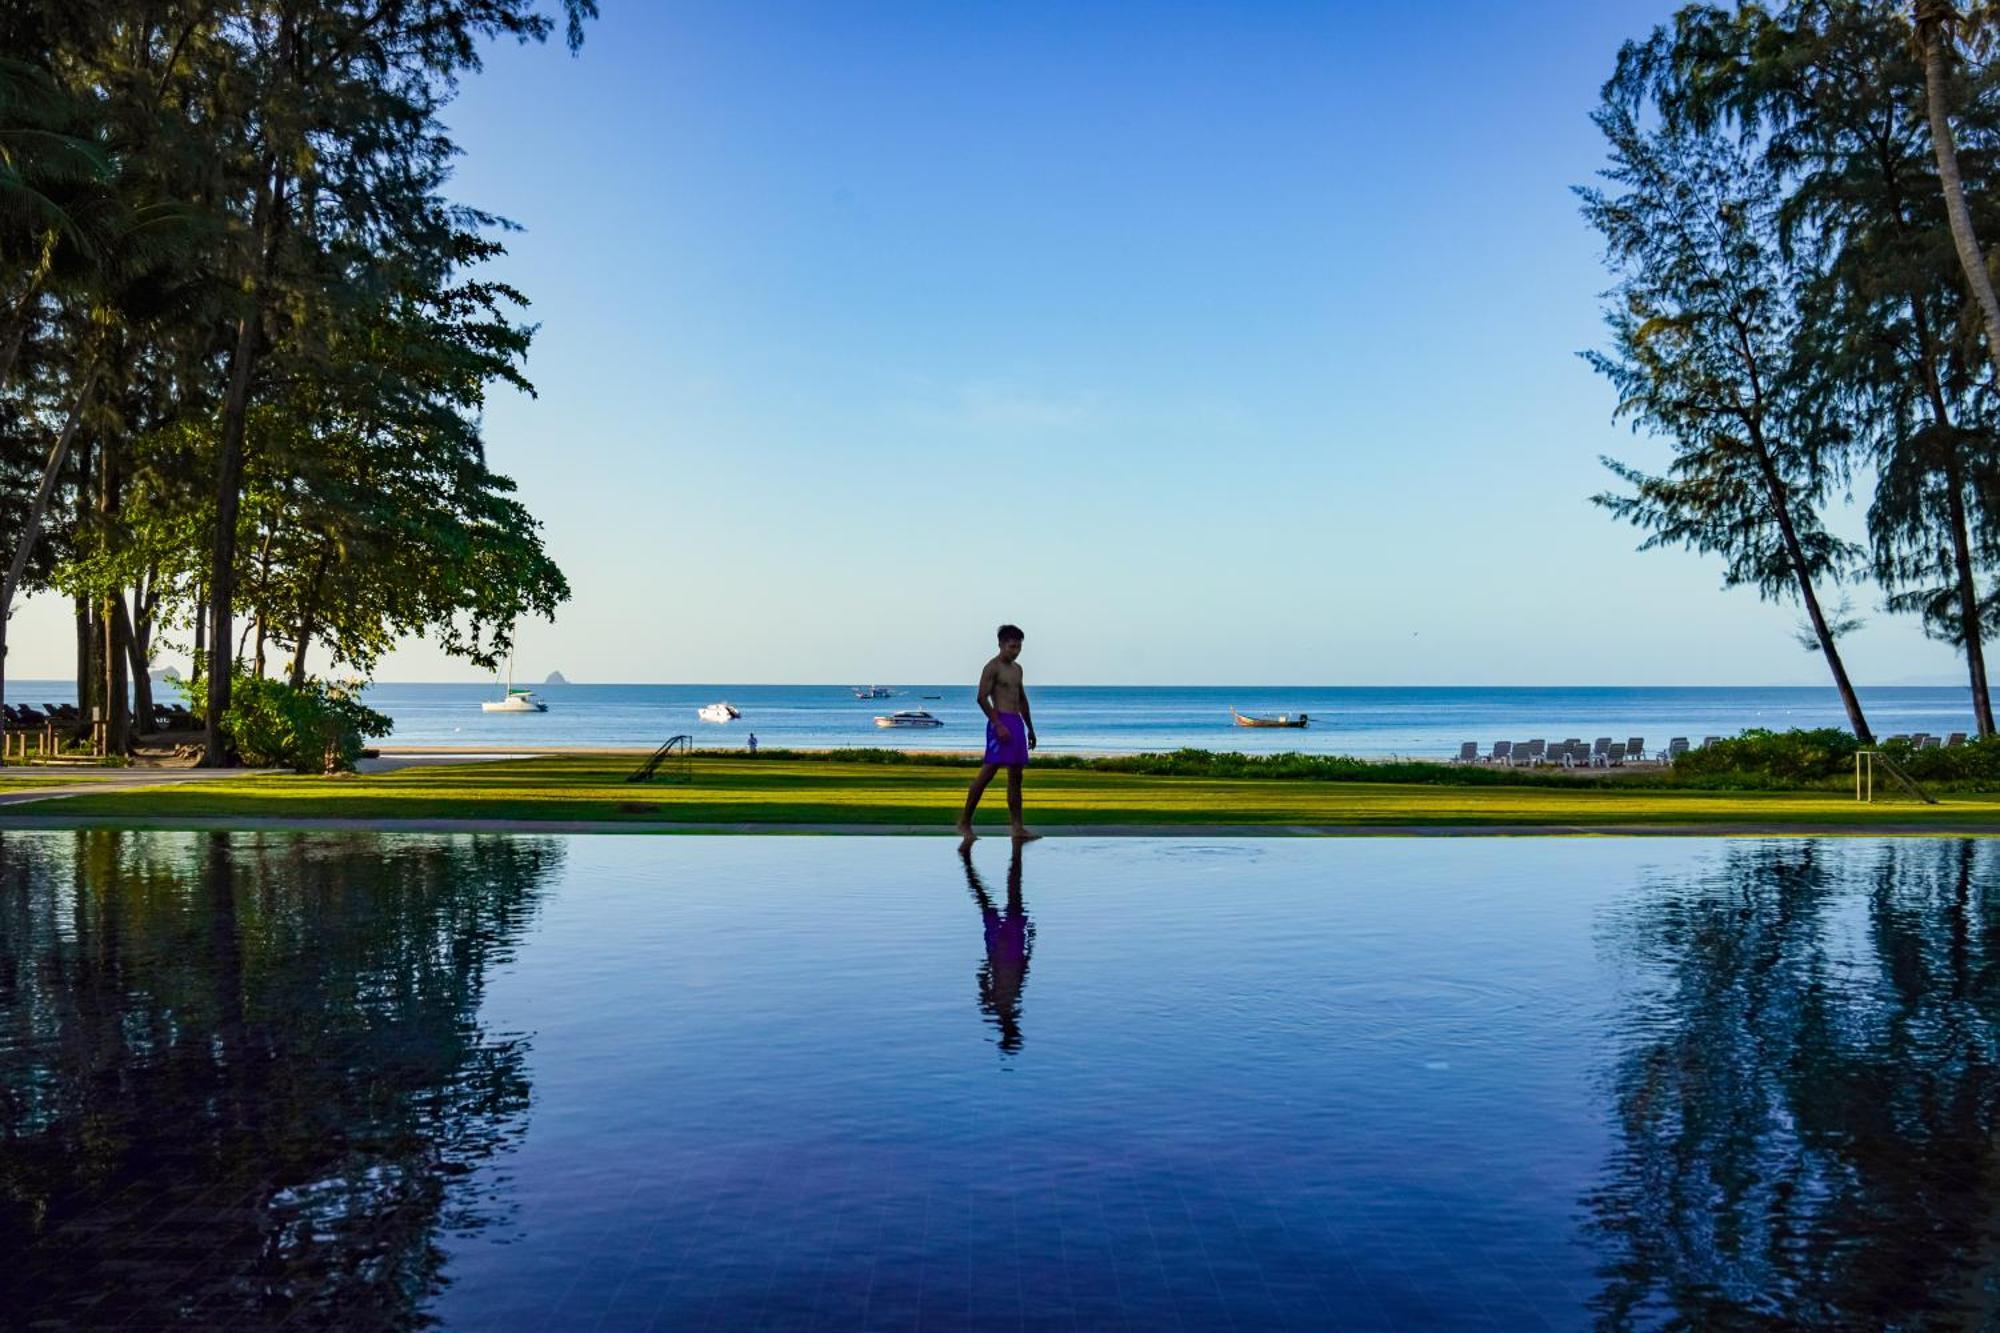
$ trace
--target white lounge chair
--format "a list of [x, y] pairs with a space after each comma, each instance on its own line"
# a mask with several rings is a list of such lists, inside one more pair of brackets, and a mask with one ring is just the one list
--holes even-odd
[[1943, 749], [1943, 738], [1936, 735], [1927, 736], [1921, 747], [1925, 750]]
[[1946, 743], [1946, 748], [1956, 748], [1964, 745], [1967, 740], [1967, 733], [1959, 732], [1950, 733]]
[[1661, 753], [1660, 758], [1663, 763], [1670, 765], [1674, 763], [1690, 749], [1687, 737], [1681, 737], [1671, 738], [1665, 751]]
[[1485, 761], [1490, 764], [1498, 764], [1507, 762], [1512, 748], [1512, 741], [1495, 741], [1491, 753]]
[[1478, 743], [1474, 741], [1468, 741], [1461, 744], [1458, 755], [1449, 762], [1457, 764], [1465, 764], [1474, 763], [1479, 760], [1479, 750]]
[[1609, 749], [1612, 743], [1612, 738], [1608, 736], [1598, 738], [1594, 741], [1590, 755], [1590, 766], [1597, 767], [1605, 765]]
[[1646, 754], [1645, 746], [1643, 737], [1634, 737], [1628, 739], [1626, 743], [1626, 759], [1631, 762], [1643, 762]]
[[1609, 746], [1605, 756], [1605, 767], [1611, 767], [1624, 766], [1628, 747], [1623, 743], [1615, 742]]

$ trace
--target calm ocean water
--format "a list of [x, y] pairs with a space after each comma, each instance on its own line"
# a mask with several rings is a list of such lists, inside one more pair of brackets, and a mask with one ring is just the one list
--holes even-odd
[[[1030, 687], [1041, 745], [1048, 751], [1135, 752], [1185, 747], [1435, 757], [1453, 753], [1460, 742], [1597, 736], [1640, 737], [1653, 749], [1675, 736], [1727, 735], [1749, 727], [1845, 726], [1838, 698], [1831, 688], [1655, 687]], [[484, 714], [478, 704], [498, 694], [491, 685], [383, 683], [370, 688], [366, 700], [395, 720], [391, 744], [641, 746], [687, 731], [703, 746], [742, 746], [753, 731], [764, 746], [813, 748], [850, 746], [974, 750], [983, 744], [983, 723], [968, 685], [897, 686], [890, 700], [857, 700], [847, 685], [567, 685], [534, 687], [550, 708], [541, 715]], [[1962, 687], [1886, 687], [1862, 691], [1871, 724], [1878, 733], [1971, 730], [1969, 692]], [[1314, 720], [1307, 730], [1264, 731], [1233, 726], [1230, 707], [1251, 713], [1305, 712]], [[25, 680], [8, 684], [9, 702], [70, 701], [75, 693], [67, 682]], [[887, 732], [872, 723], [877, 713], [922, 708], [945, 720], [943, 728]], [[726, 699], [742, 710], [742, 720], [721, 726], [698, 720], [698, 707]]]

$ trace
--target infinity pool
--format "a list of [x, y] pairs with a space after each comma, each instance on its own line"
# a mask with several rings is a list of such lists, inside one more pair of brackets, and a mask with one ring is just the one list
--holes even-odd
[[2000, 849], [1967, 841], [1424, 840], [1051, 840], [1025, 848], [917, 839], [201, 835], [92, 832], [0, 835], [0, 1323], [49, 1327], [928, 1328], [1861, 1326], [1992, 1321], [2000, 1296]]

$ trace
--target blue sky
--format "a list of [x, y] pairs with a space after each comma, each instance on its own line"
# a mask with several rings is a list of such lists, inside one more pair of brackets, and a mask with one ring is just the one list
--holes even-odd
[[[1001, 618], [1024, 624], [1033, 677], [1063, 683], [1822, 683], [1821, 665], [1792, 641], [1797, 610], [1720, 589], [1718, 565], [1695, 555], [1634, 552], [1638, 537], [1590, 505], [1602, 452], [1657, 465], [1665, 450], [1610, 423], [1611, 394], [1574, 353], [1599, 341], [1600, 248], [1570, 195], [1603, 159], [1588, 113], [1618, 45], [1670, 12], [1669, 2], [1350, 3], [605, 2], [577, 60], [557, 48], [497, 49], [448, 117], [466, 150], [455, 193], [522, 224], [500, 273], [534, 298], [536, 399], [496, 398], [486, 420], [495, 463], [516, 478], [576, 592], [556, 623], [522, 626], [521, 674], [601, 681], [951, 680], [975, 671]], [[1859, 590], [1850, 668], [1863, 684], [1954, 675], [1957, 659]], [[61, 675], [72, 651], [61, 606], [42, 598], [17, 619], [14, 675]], [[479, 674], [415, 643], [384, 664], [384, 679], [472, 679]]]

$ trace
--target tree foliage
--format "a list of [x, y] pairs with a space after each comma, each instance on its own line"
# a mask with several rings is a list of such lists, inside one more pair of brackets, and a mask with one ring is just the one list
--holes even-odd
[[[1764, 246], [1785, 272], [1785, 325], [1766, 329], [1797, 405], [1796, 427], [1828, 453], [1829, 473], [1868, 482], [1865, 567], [1882, 589], [1885, 610], [1919, 615], [1926, 631], [1965, 654], [1978, 730], [1995, 731], [1986, 678], [1985, 641], [2000, 620], [2000, 418], [1982, 286], [1962, 262], [1981, 236], [2000, 234], [2000, 193], [1988, 187], [2000, 156], [2000, 85], [1992, 68], [1959, 52], [1991, 41], [1992, 16], [1983, 5], [1961, 13], [1926, 0], [1789, 0], [1785, 3], [1692, 4], [1620, 52], [1605, 103], [1663, 135], [1721, 141], [1761, 183]], [[1829, 573], [1853, 567], [1852, 548], [1831, 559]]]
[[1606, 314], [1612, 348], [1585, 356], [1618, 389], [1618, 414], [1669, 442], [1673, 459], [1656, 475], [1608, 458], [1605, 464], [1631, 488], [1599, 494], [1597, 503], [1649, 533], [1642, 547], [1682, 546], [1723, 557], [1725, 585], [1749, 585], [1765, 598], [1793, 598], [1802, 603], [1858, 735], [1867, 736], [1867, 725], [1838, 653], [1837, 629], [1818, 599], [1821, 585], [1845, 576], [1860, 552], [1825, 529], [1820, 508], [1842, 475], [1851, 433], [1840, 415], [1813, 393], [1794, 356], [1801, 340], [1800, 274], [1778, 241], [1778, 192], [1771, 174], [1733, 138], [1678, 123], [1642, 130], [1631, 110], [1613, 101], [1596, 117], [1611, 146], [1610, 190], [1582, 190], [1584, 214], [1604, 236], [1618, 279]]
[[[493, 40], [544, 41], [562, 24], [574, 50], [595, 0], [404, 0], [13, 0], [0, 11], [0, 524], [27, 586], [57, 588], [78, 599], [81, 695], [120, 718], [129, 679], [142, 679], [156, 630], [190, 637], [195, 648], [263, 675], [281, 651], [299, 688], [315, 647], [336, 666], [367, 673], [398, 638], [419, 634], [484, 665], [505, 654], [518, 616], [551, 615], [568, 590], [510, 480], [488, 466], [479, 423], [491, 385], [532, 392], [523, 368], [532, 335], [521, 294], [486, 275], [508, 223], [446, 196], [453, 145], [440, 115]], [[209, 671], [208, 715], [225, 715], [236, 671]], [[211, 758], [222, 758], [224, 731], [211, 727]]]

